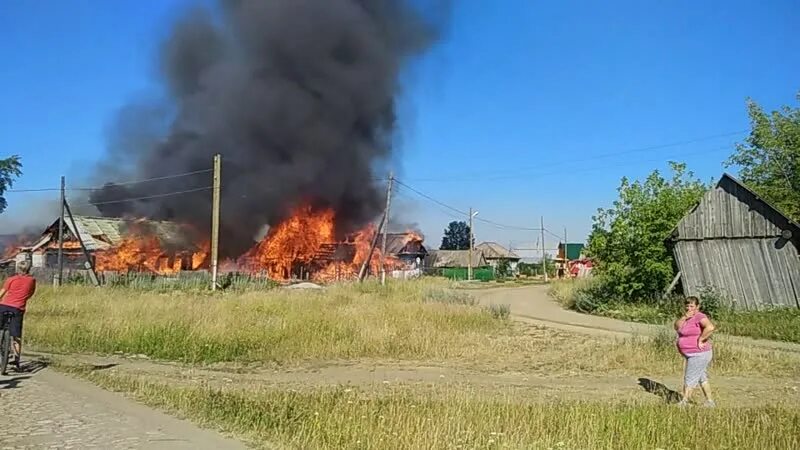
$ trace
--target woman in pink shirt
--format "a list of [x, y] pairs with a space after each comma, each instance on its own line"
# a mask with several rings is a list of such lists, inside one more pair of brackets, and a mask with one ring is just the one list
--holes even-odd
[[683, 397], [679, 404], [683, 406], [687, 406], [693, 391], [699, 384], [706, 398], [705, 406], [714, 407], [715, 405], [711, 395], [711, 389], [708, 381], [707, 370], [713, 355], [712, 346], [709, 338], [715, 327], [708, 317], [700, 311], [700, 302], [697, 297], [689, 296], [685, 302], [686, 313], [673, 324], [678, 336], [677, 343], [678, 350], [685, 359]]

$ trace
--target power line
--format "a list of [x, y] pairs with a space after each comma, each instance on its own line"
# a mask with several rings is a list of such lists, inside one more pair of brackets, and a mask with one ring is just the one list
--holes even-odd
[[[469, 214], [452, 206], [438, 200], [422, 192], [395, 178], [395, 182], [407, 189], [426, 199], [435, 203], [440, 206], [441, 206], [468, 218]], [[474, 219], [494, 226], [500, 229], [510, 230], [531, 231], [541, 231], [541, 228], [529, 227], [525, 227], [500, 223], [487, 219], [476, 216]], [[545, 229], [545, 231], [555, 236], [555, 234]]]
[[[204, 173], [208, 173], [213, 172], [213, 168], [208, 168], [210, 169], [205, 169], [182, 173], [151, 178], [145, 179], [128, 181], [124, 182], [110, 182], [109, 184], [120, 186], [134, 184], [138, 184], [155, 181], [178, 178], [188, 176]], [[83, 188], [86, 189], [92, 189], [99, 190], [104, 188]]]
[[439, 205], [455, 212], [461, 215], [465, 216], [469, 216], [469, 214], [456, 208], [446, 204], [417, 190], [403, 182], [395, 178], [395, 182], [418, 195], [431, 201]]
[[[158, 181], [183, 177], [204, 173], [208, 173], [213, 171], [213, 169], [203, 169], [194, 171], [144, 179], [119, 182], [110, 182], [109, 185], [121, 186], [146, 183], [149, 182]], [[36, 188], [32, 189], [10, 189], [5, 192], [17, 193], [32, 192], [56, 192], [62, 190], [59, 188]], [[101, 187], [86, 187], [66, 188], [65, 191], [98, 191], [106, 189], [106, 185]]]
[[183, 194], [191, 193], [196, 192], [207, 190], [211, 190], [214, 186], [207, 186], [193, 189], [178, 191], [171, 192], [146, 196], [108, 201], [98, 202], [89, 202], [88, 204], [96, 206], [99, 205], [112, 204], [136, 201], [151, 199], [156, 198], [160, 198]]
[[[546, 167], [555, 167], [563, 165], [600, 159], [645, 151], [654, 150], [685, 145], [726, 137], [732, 136], [748, 132], [750, 130], [740, 130], [740, 131], [725, 133], [676, 142], [651, 146], [637, 148], [603, 154], [585, 158], [556, 162], [542, 166], [519, 167], [512, 169], [506, 169], [490, 171], [481, 171], [457, 175], [451, 177], [419, 178], [411, 179], [411, 181], [440, 181], [451, 180], [455, 181], [467, 179], [477, 176], [489, 174], [518, 173], [525, 171]], [[525, 176], [532, 175], [530, 173], [527, 173], [509, 177]], [[728, 149], [728, 145], [712, 150], [718, 150], [723, 148]], [[503, 179], [502, 177], [492, 179]]]

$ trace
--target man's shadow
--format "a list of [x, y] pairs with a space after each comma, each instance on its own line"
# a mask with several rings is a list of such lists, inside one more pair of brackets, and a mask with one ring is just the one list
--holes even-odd
[[682, 395], [680, 393], [669, 388], [665, 385], [656, 381], [646, 378], [638, 378], [638, 384], [647, 392], [659, 396], [667, 403], [677, 403], [682, 399]]

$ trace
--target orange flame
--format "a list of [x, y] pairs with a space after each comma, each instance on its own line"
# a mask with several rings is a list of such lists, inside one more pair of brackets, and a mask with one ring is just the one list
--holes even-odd
[[[310, 206], [303, 206], [295, 209], [287, 219], [269, 230], [266, 236], [240, 260], [240, 264], [253, 272], [265, 271], [271, 278], [284, 280], [292, 278], [309, 278], [316, 281], [330, 281], [356, 278], [364, 262], [369, 258], [368, 268], [373, 275], [379, 273], [381, 256], [380, 244], [375, 246], [370, 259], [370, 249], [377, 229], [372, 223], [341, 241], [335, 240], [335, 212], [329, 209], [315, 211]], [[388, 270], [403, 268], [403, 263], [396, 258], [388, 257], [384, 260]], [[422, 241], [422, 237], [415, 233], [408, 233], [405, 244], [415, 240]]]
[[110, 271], [127, 273], [133, 271], [148, 271], [164, 275], [174, 274], [184, 270], [196, 270], [204, 263], [208, 252], [208, 244], [203, 244], [200, 249], [193, 253], [187, 251], [183, 252], [169, 252], [164, 250], [158, 237], [154, 236], [146, 236], [132, 235], [124, 238], [120, 244], [107, 250], [96, 252], [95, 266], [98, 271]]

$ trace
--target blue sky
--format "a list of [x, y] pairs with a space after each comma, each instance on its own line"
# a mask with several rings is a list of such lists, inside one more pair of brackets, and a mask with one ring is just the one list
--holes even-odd
[[[684, 161], [704, 180], [719, 176], [733, 143], [742, 139], [749, 126], [744, 105], [748, 95], [769, 109], [792, 103], [799, 88], [800, 4], [792, 0], [771, 1], [567, 2], [461, 0], [455, 3], [443, 40], [406, 76], [396, 171], [401, 181], [459, 210], [478, 209], [479, 217], [506, 224], [535, 228], [543, 214], [547, 228], [561, 236], [566, 226], [570, 240], [583, 240], [590, 229], [592, 213], [613, 201], [620, 177], [641, 177], [672, 159]], [[0, 26], [4, 31], [0, 46], [0, 155], [21, 154], [25, 173], [14, 188], [56, 187], [61, 173], [76, 181], [103, 152], [107, 129], [118, 107], [155, 90], [155, 53], [174, 16], [191, 1], [0, 1]], [[454, 213], [407, 191], [396, 198], [409, 222], [418, 222], [430, 241], [438, 245], [442, 230]], [[503, 229], [481, 222], [475, 224], [477, 239], [529, 247], [537, 241], [534, 232]], [[9, 194], [9, 208], [0, 218], [0, 228], [7, 227], [48, 194]], [[719, 136], [681, 145], [663, 145]], [[548, 246], [555, 245], [555, 238], [547, 235]]]

